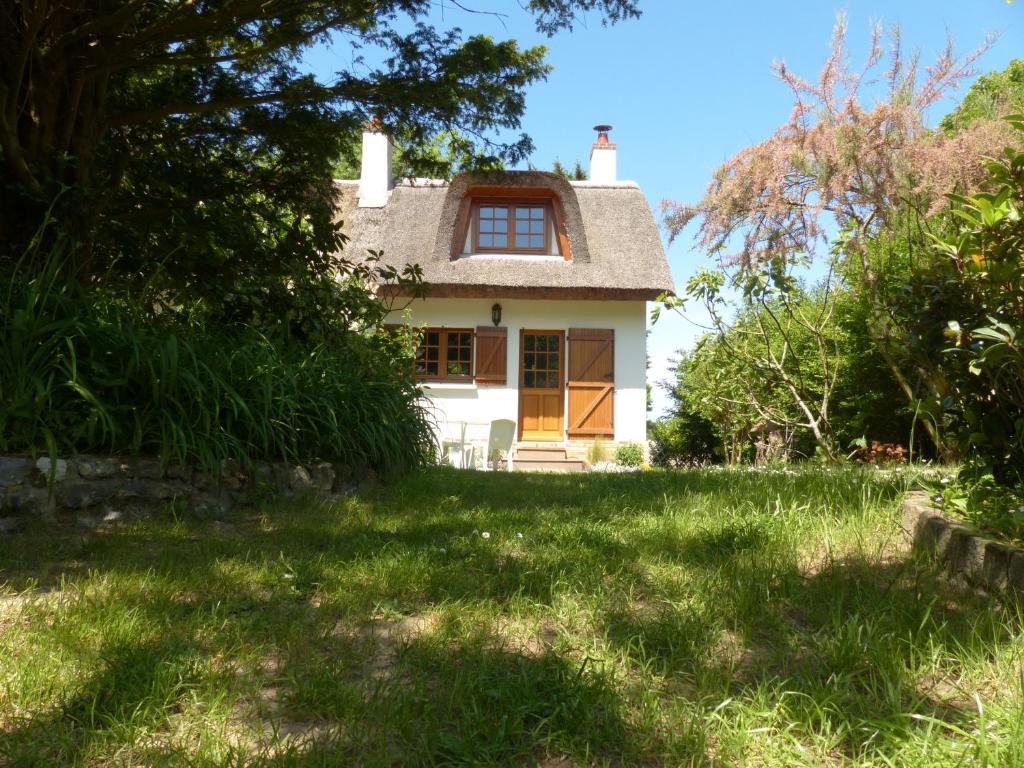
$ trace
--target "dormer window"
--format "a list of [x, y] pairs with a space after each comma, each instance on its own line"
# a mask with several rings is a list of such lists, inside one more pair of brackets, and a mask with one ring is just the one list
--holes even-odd
[[506, 257], [548, 257], [572, 260], [560, 199], [548, 188], [475, 187], [468, 190], [460, 208], [452, 254], [452, 259], [476, 256], [495, 258]]
[[549, 254], [551, 221], [548, 206], [538, 203], [517, 205], [488, 201], [474, 203], [475, 252], [487, 252]]

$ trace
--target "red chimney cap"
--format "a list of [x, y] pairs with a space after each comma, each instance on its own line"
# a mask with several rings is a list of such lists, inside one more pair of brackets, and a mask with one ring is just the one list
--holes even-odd
[[596, 143], [598, 145], [604, 146], [609, 144], [608, 133], [614, 126], [606, 124], [597, 124], [593, 129], [598, 132], [598, 137]]

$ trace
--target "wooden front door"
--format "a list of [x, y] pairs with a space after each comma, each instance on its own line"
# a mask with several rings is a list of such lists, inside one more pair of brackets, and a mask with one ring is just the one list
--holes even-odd
[[589, 439], [614, 436], [614, 331], [610, 329], [569, 329], [568, 399], [568, 435], [570, 439]]
[[521, 440], [558, 441], [564, 438], [564, 332], [523, 330], [521, 334], [520, 355], [520, 408], [519, 431]]

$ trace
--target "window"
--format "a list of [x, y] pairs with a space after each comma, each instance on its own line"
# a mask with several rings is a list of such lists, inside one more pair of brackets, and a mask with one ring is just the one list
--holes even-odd
[[[566, 261], [572, 261], [572, 251], [562, 200], [554, 189], [541, 186], [516, 187], [499, 185], [470, 186], [459, 201], [451, 247], [450, 258], [454, 260], [477, 255], [500, 258], [505, 256], [560, 257]], [[571, 202], [575, 207], [576, 201], [573, 195]]]
[[418, 378], [432, 380], [472, 380], [473, 348], [473, 332], [469, 329], [451, 329], [429, 328], [423, 332], [421, 342], [416, 352], [416, 373]]
[[474, 220], [475, 252], [497, 251], [514, 253], [518, 252], [544, 254], [550, 253], [550, 209], [547, 204], [532, 202], [518, 204], [484, 201], [475, 205]]
[[523, 363], [523, 388], [554, 389], [560, 387], [561, 371], [561, 360], [559, 347], [560, 335], [556, 334], [524, 333]]
[[508, 249], [508, 208], [504, 206], [482, 206], [478, 208], [477, 223], [477, 249]]

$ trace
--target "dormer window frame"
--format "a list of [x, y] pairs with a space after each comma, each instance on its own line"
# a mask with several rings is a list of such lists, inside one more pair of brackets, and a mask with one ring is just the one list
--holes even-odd
[[[548, 201], [530, 200], [514, 200], [507, 198], [475, 198], [472, 205], [472, 241], [474, 253], [499, 253], [537, 255], [553, 255], [551, 237], [554, 221], [552, 207]], [[532, 217], [532, 211], [539, 209], [543, 212], [541, 232], [517, 232], [517, 224], [521, 219], [517, 214], [520, 209], [528, 210], [527, 216], [523, 221], [529, 222], [537, 220]], [[504, 220], [506, 228], [505, 233], [489, 232], [482, 232], [483, 220], [481, 216], [482, 209], [502, 209], [507, 212], [505, 217], [491, 217], [487, 219], [495, 229], [499, 222]], [[516, 238], [519, 233], [528, 236], [543, 235], [543, 244], [539, 247], [524, 247], [516, 244]], [[481, 244], [481, 235], [505, 234], [506, 242], [505, 246], [485, 245]]]
[[[451, 258], [456, 259], [475, 254], [500, 257], [502, 255], [545, 258], [550, 257], [572, 261], [572, 255], [561, 199], [555, 191], [546, 187], [476, 186], [468, 189], [462, 199], [456, 222]], [[544, 230], [545, 244], [543, 248], [514, 248], [514, 210], [516, 206], [526, 208], [544, 207], [545, 211]], [[479, 208], [490, 207], [508, 207], [510, 216], [508, 227], [509, 243], [507, 247], [480, 246], [479, 240], [480, 230]], [[470, 249], [468, 254], [465, 250], [467, 243]]]

